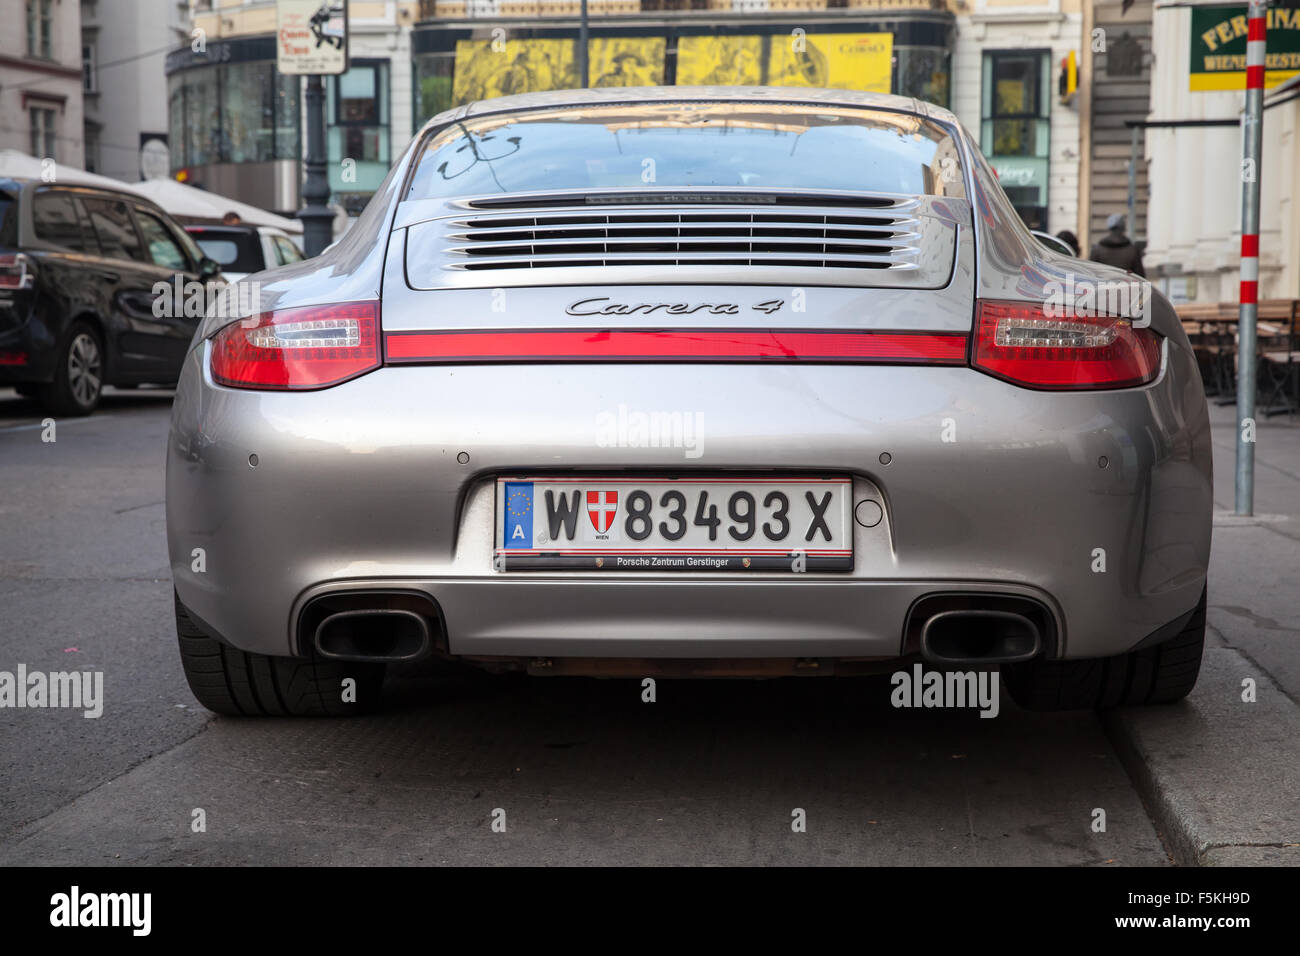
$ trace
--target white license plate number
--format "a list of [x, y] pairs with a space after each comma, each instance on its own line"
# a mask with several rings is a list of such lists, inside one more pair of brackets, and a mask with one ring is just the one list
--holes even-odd
[[853, 568], [850, 478], [590, 478], [514, 477], [497, 479], [495, 566], [502, 571], [528, 570], [847, 571]]

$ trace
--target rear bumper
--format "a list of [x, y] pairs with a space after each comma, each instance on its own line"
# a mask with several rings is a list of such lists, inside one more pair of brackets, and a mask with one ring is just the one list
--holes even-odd
[[[967, 368], [796, 366], [483, 366], [386, 368], [326, 391], [293, 394], [238, 391], [214, 386], [204, 371], [202, 346], [187, 358], [173, 411], [167, 478], [168, 537], [175, 585], [183, 603], [231, 645], [264, 654], [298, 654], [297, 617], [308, 600], [328, 591], [400, 586], [429, 593], [442, 610], [450, 654], [454, 655], [654, 658], [895, 657], [904, 652], [904, 621], [913, 602], [927, 593], [957, 591], [1022, 595], [1043, 602], [1057, 620], [1052, 655], [1078, 659], [1122, 653], [1196, 605], [1205, 581], [1212, 511], [1209, 428], [1199, 379], [1189, 353], [1169, 341], [1162, 377], [1146, 388], [1100, 393], [1050, 394], [1019, 389]], [[852, 573], [497, 572], [492, 569], [493, 479], [498, 473], [613, 470], [826, 472], [854, 475], [856, 496], [879, 495], [887, 518], [875, 529], [856, 528]], [[617, 406], [700, 415], [704, 453], [688, 459], [680, 448], [599, 448], [596, 416]]]
[[[45, 318], [44, 309], [33, 306], [33, 292], [0, 294], [0, 385], [27, 383], [47, 383], [53, 380], [57, 359], [57, 336]], [[24, 360], [20, 362], [13, 361], [13, 355], [22, 355]]]

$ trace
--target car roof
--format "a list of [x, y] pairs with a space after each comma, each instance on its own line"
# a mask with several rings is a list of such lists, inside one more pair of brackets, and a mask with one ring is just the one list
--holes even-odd
[[737, 86], [649, 86], [645, 87], [607, 87], [526, 93], [470, 102], [429, 119], [422, 131], [458, 119], [551, 107], [586, 106], [671, 102], [692, 102], [745, 103], [766, 102], [882, 109], [916, 114], [942, 122], [956, 124], [956, 117], [950, 111], [911, 97], [862, 91], [824, 88]]
[[63, 181], [46, 181], [29, 177], [10, 176], [0, 178], [0, 188], [19, 189], [30, 189], [46, 187], [80, 191], [110, 195], [135, 202], [148, 208], [152, 211], [163, 212], [162, 207], [148, 197], [125, 188], [120, 189], [95, 183], [79, 182], [75, 180]]

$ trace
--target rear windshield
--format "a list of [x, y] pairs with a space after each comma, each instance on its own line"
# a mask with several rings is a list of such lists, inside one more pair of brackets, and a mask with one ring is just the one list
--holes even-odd
[[625, 189], [737, 187], [766, 191], [792, 188], [935, 195], [961, 195], [959, 153], [946, 129], [917, 115], [876, 110], [730, 102], [627, 105], [556, 109], [487, 117], [454, 123], [433, 137], [420, 157], [407, 198], [416, 199], [529, 191], [614, 188]]
[[188, 230], [204, 254], [218, 263], [224, 271], [243, 273], [259, 272], [267, 267], [263, 260], [260, 242], [256, 235], [245, 232], [229, 232], [210, 230]]

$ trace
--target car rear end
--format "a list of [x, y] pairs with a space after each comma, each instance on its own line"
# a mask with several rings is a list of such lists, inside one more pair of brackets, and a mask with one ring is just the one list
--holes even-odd
[[237, 324], [213, 324], [188, 359], [174, 411], [167, 522], [178, 598], [208, 634], [253, 653], [377, 661], [439, 653], [537, 673], [765, 675], [862, 672], [920, 653], [949, 664], [1097, 658], [1125, 653], [1191, 615], [1205, 584], [1210, 502], [1208, 423], [1191, 350], [1164, 302], [1147, 300], [1149, 315], [1060, 317], [1044, 310], [1056, 282], [1117, 278], [1044, 251], [1023, 228], [954, 119], [910, 101], [839, 94], [803, 104], [780, 92], [663, 92], [657, 100], [600, 102], [598, 90], [574, 105], [522, 98], [433, 126], [396, 169], [355, 234], [333, 251], [334, 283], [304, 282], [305, 267], [274, 272], [261, 292], [268, 311]]
[[19, 231], [23, 186], [20, 181], [0, 178], [0, 386], [25, 383], [49, 377], [48, 369], [43, 369], [39, 350], [33, 347], [32, 336], [38, 295], [36, 262], [21, 248]]

